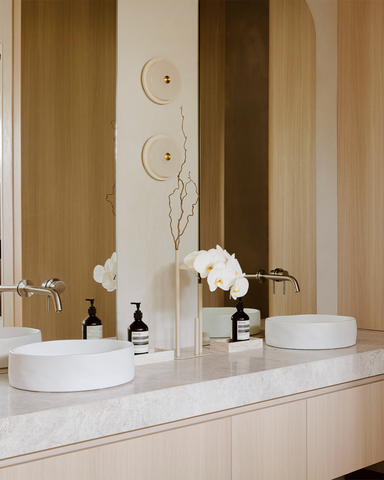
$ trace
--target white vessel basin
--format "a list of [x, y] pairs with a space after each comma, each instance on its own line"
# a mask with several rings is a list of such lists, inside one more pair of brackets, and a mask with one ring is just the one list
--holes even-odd
[[41, 342], [42, 339], [40, 330], [32, 328], [22, 327], [2, 327], [0, 330], [0, 368], [6, 368], [8, 365], [8, 354], [10, 349], [27, 344]]
[[270, 317], [266, 319], [265, 326], [265, 336], [266, 344], [270, 346], [289, 349], [332, 349], [348, 347], [356, 344], [357, 328], [356, 319], [352, 317], [333, 315], [317, 315], [299, 315]]
[[[231, 338], [231, 316], [238, 310], [234, 307], [207, 307], [203, 309], [203, 332], [209, 332], [211, 338]], [[254, 335], [260, 332], [260, 310], [249, 308], [245, 308], [244, 311], [250, 318], [250, 335]]]
[[70, 340], [50, 341], [27, 345], [12, 349], [9, 353], [9, 365], [8, 372], [10, 385], [18, 389], [45, 392], [67, 392], [100, 389], [120, 385], [130, 381], [134, 378], [134, 357], [133, 346], [131, 342], [121, 341], [110, 339], [101, 339], [99, 340]]

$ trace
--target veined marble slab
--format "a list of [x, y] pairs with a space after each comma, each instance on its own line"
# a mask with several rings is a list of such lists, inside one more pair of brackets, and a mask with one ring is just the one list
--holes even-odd
[[6, 375], [0, 375], [0, 458], [6, 458], [170, 422], [259, 402], [373, 376], [384, 374], [384, 332], [358, 330], [358, 340], [355, 346], [343, 349], [310, 351], [300, 350], [287, 350], [264, 346], [260, 348], [237, 353], [224, 353], [216, 352], [208, 356], [141, 366], [135, 368], [135, 379], [126, 385], [97, 391], [70, 393], [45, 393], [21, 391], [10, 387]]

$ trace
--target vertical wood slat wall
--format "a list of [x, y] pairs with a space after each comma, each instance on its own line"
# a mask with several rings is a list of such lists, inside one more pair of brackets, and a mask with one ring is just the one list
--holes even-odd
[[68, 289], [62, 294], [63, 310], [60, 314], [46, 312], [46, 297], [36, 295], [22, 301], [23, 325], [42, 329], [43, 340], [73, 338], [81, 338], [81, 325], [88, 312], [86, 298], [96, 298], [97, 314], [104, 324], [104, 336], [116, 336], [116, 292], [109, 293], [93, 280], [93, 268], [98, 264], [103, 264], [115, 250], [115, 219], [111, 206], [106, 200], [106, 194], [112, 193], [115, 181], [114, 133], [116, 86], [116, 0], [86, 0], [68, 1], [22, 0], [21, 120], [22, 198], [22, 276], [31, 280], [37, 285], [52, 277], [58, 277], [66, 283]]
[[[316, 109], [316, 45], [314, 24], [311, 13], [305, 0], [270, 0], [270, 27], [269, 184], [269, 269], [280, 267], [285, 268], [298, 279], [302, 292], [295, 295], [290, 284], [286, 286], [286, 295], [282, 296], [282, 285], [277, 283], [277, 293], [273, 297], [270, 285], [270, 315], [316, 313]], [[223, 30], [219, 26], [223, 19], [224, 2], [201, 2], [200, 8], [212, 9], [207, 25], [200, 23], [201, 35], [205, 35], [210, 49], [200, 50], [201, 72], [204, 72], [204, 62], [215, 62], [218, 78], [200, 76], [201, 105], [201, 193], [200, 230], [201, 248], [209, 248], [224, 239], [223, 181], [225, 117], [224, 104], [225, 93], [224, 72]], [[209, 294], [204, 296], [204, 306], [223, 306], [222, 299], [215, 299]], [[204, 101], [212, 97], [216, 100], [208, 111]], [[258, 288], [253, 283], [250, 288]], [[238, 258], [242, 254], [236, 251]]]
[[282, 284], [276, 284], [276, 294], [272, 296], [272, 284], [270, 288], [270, 315], [279, 315], [309, 313], [316, 313], [316, 136], [316, 40], [313, 19], [308, 6], [305, 0], [270, 0], [270, 62], [269, 147], [269, 236], [270, 242], [269, 269], [284, 268], [299, 281], [301, 292], [295, 295], [290, 284], [286, 284], [286, 296], [282, 294]]
[[384, 91], [384, 2], [375, 0], [344, 0], [338, 2], [338, 220], [338, 294], [339, 314], [355, 316], [359, 328], [384, 330], [383, 312], [384, 304], [383, 286], [384, 208], [384, 105], [383, 101]]
[[[214, 247], [218, 244], [224, 247], [224, 162], [225, 138], [225, 1], [200, 0], [200, 7], [200, 142], [200, 238], [200, 249], [207, 250]], [[203, 280], [203, 297], [204, 307], [211, 307], [224, 306], [224, 292], [218, 288], [214, 293], [209, 291], [206, 280]]]

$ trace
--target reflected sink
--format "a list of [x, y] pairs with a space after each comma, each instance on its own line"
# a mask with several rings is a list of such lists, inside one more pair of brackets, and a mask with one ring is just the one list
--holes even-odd
[[10, 349], [27, 344], [41, 342], [42, 339], [40, 330], [32, 328], [22, 327], [0, 327], [0, 368], [6, 368], [8, 365], [8, 354]]
[[352, 317], [333, 315], [309, 315], [302, 315], [268, 317], [265, 322], [265, 336], [266, 344], [270, 346], [288, 349], [332, 349], [349, 347], [356, 344], [357, 328], [356, 319]]
[[93, 390], [111, 387], [126, 383], [134, 378], [134, 357], [133, 346], [131, 342], [121, 341], [110, 339], [101, 339], [99, 340], [68, 340], [50, 341], [27, 345], [12, 349], [9, 353], [9, 365], [8, 372], [10, 385], [18, 389], [43, 392], [67, 392]]

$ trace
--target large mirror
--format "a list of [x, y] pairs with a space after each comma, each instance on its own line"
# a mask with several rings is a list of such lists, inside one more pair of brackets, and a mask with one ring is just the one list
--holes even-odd
[[63, 311], [57, 315], [52, 309], [48, 314], [45, 296], [36, 295], [22, 302], [23, 325], [42, 329], [43, 340], [81, 338], [83, 321], [88, 315], [89, 299], [94, 299], [98, 317], [103, 321], [103, 336], [116, 336], [116, 292], [108, 292], [92, 278], [95, 265], [103, 264], [115, 251], [115, 214], [114, 210], [115, 160], [117, 0], [26, 0], [21, 3], [21, 153], [22, 277], [29, 279], [37, 285], [55, 276], [66, 283], [66, 291], [62, 294]]
[[[250, 1], [236, 0], [218, 1], [200, 0], [201, 184], [201, 242], [203, 248], [210, 248], [217, 243], [224, 245], [230, 253], [235, 253], [245, 273], [255, 273], [261, 269], [283, 268], [298, 279], [302, 293], [295, 295], [290, 285], [286, 287], [284, 296], [282, 284], [276, 284], [276, 295], [271, 295], [271, 285], [261, 285], [252, 279], [249, 291], [244, 301], [246, 306], [259, 309], [263, 319], [269, 315], [308, 313], [316, 313], [316, 40], [314, 23], [307, 1], [272, 0]], [[206, 306], [227, 306], [235, 304], [222, 291], [214, 295], [207, 293], [204, 297]]]
[[[95, 298], [99, 315], [105, 326], [104, 336], [114, 336], [116, 323], [115, 294], [107, 292], [91, 278], [95, 264], [103, 264], [115, 249], [115, 218], [106, 196], [113, 193], [115, 157], [114, 125], [115, 115], [115, 78], [104, 79], [108, 72], [116, 73], [116, 0], [51, 1], [23, 0], [22, 5], [22, 162], [22, 213], [28, 228], [22, 228], [23, 260], [23, 277], [29, 277], [37, 284], [53, 276], [61, 277], [67, 284], [67, 290], [63, 295], [66, 310], [58, 315], [46, 312], [46, 299], [38, 296], [23, 302], [23, 323], [47, 330], [43, 338], [80, 338], [81, 323], [87, 314], [86, 298]], [[122, 157], [132, 160], [122, 168], [126, 193], [119, 189], [121, 197], [144, 210], [130, 209], [120, 230], [121, 245], [129, 240], [127, 224], [139, 225], [140, 237], [130, 238], [131, 252], [126, 248], [121, 253], [124, 269], [119, 272], [122, 288], [132, 296], [131, 300], [143, 299], [154, 336], [171, 345], [172, 313], [173, 308], [168, 279], [168, 267], [172, 260], [172, 247], [169, 237], [166, 206], [159, 216], [159, 198], [167, 198], [169, 185], [155, 185], [147, 178], [140, 162], [141, 147], [148, 137], [159, 132], [159, 125], [164, 126], [164, 133], [179, 131], [179, 104], [160, 108], [151, 104], [142, 92], [139, 73], [145, 62], [157, 55], [169, 56], [186, 75], [180, 99], [186, 108], [189, 139], [189, 160], [196, 173], [198, 133], [195, 119], [197, 82], [194, 75], [195, 53], [197, 43], [196, 30], [186, 16], [191, 15], [193, 24], [199, 3], [167, 2], [172, 16], [167, 15], [165, 8], [146, 0], [132, 10], [132, 2], [119, 2], [119, 21], [123, 22], [119, 37], [121, 86], [130, 85], [130, 89], [120, 89], [119, 110], [129, 113], [121, 115], [121, 132], [133, 132], [130, 138], [120, 137], [119, 147]], [[301, 217], [313, 218], [313, 197], [307, 202], [310, 191], [296, 188], [314, 177], [305, 167], [313, 156], [314, 145], [306, 140], [316, 138], [306, 128], [313, 128], [313, 122], [304, 124], [308, 118], [313, 119], [314, 71], [314, 25], [308, 18], [308, 4], [304, 1], [273, 0], [269, 4], [273, 11], [273, 62], [268, 68], [275, 73], [269, 81], [269, 151], [282, 163], [274, 162], [269, 171], [269, 215], [268, 233], [264, 226], [247, 235], [247, 242], [257, 254], [259, 247], [253, 246], [254, 239], [268, 239], [269, 252], [247, 265], [236, 241], [232, 249], [222, 237], [207, 239], [207, 247], [220, 243], [236, 253], [245, 271], [251, 273], [259, 268], [284, 267], [299, 279], [307, 306], [317, 301], [310, 292], [316, 291], [313, 263], [301, 247], [310, 245], [313, 252], [313, 229], [299, 228], [288, 242], [283, 225], [303, 225]], [[91, 34], [80, 35], [81, 42], [74, 48], [64, 39], [71, 30], [68, 14], [79, 23], [87, 17], [94, 21]], [[249, 143], [238, 155], [236, 136], [229, 159], [237, 172], [243, 156], [262, 157], [265, 165], [265, 148], [254, 142]], [[262, 180], [256, 187], [249, 175], [247, 189], [258, 209], [262, 202], [265, 210], [266, 195], [258, 190], [266, 187]], [[195, 315], [194, 284], [188, 277], [188, 290], [182, 303], [190, 318]], [[193, 224], [183, 244], [184, 255], [198, 246]], [[149, 254], [143, 269], [143, 261], [138, 267], [135, 251], [142, 246], [142, 237], [146, 239]], [[283, 308], [306, 308], [292, 304], [292, 291], [285, 296], [275, 295]], [[86, 61], [80, 60], [87, 38], [96, 33], [95, 42]], [[237, 96], [237, 67], [226, 76]], [[284, 69], [300, 75], [288, 85], [280, 74]], [[206, 164], [213, 166], [218, 148], [212, 136], [211, 153]], [[99, 75], [110, 84], [110, 100], [105, 100]], [[42, 62], [43, 54], [56, 67], [54, 72], [46, 70]], [[53, 15], [65, 18], [65, 28], [53, 25]], [[97, 43], [107, 19], [111, 21], [101, 44]], [[83, 98], [91, 98], [92, 110], [86, 110], [81, 105]], [[241, 116], [241, 109], [234, 107], [235, 116], [226, 118], [235, 123]], [[125, 338], [128, 319], [121, 321], [121, 338]], [[101, 120], [97, 116], [108, 103], [112, 107]], [[266, 294], [266, 286], [252, 285], [251, 290]], [[83, 170], [77, 170], [81, 159], [87, 159], [89, 165]], [[95, 174], [103, 171], [104, 182], [100, 184]], [[221, 8], [225, 2], [205, 2]], [[251, 300], [249, 306], [259, 307], [259, 300]], [[241, 208], [230, 214], [235, 221]], [[156, 225], [156, 238], [148, 238]], [[153, 284], [160, 274], [162, 286]], [[103, 169], [108, 163], [112, 166], [108, 174]], [[98, 140], [106, 136], [105, 148]], [[57, 260], [62, 265], [58, 268], [52, 266]], [[168, 238], [167, 242], [157, 242], [158, 238]], [[48, 184], [39, 183], [45, 175]], [[304, 29], [301, 23], [305, 16], [307, 20]], [[70, 93], [75, 90], [75, 98], [70, 100]], [[310, 91], [303, 89], [302, 85], [310, 85]], [[53, 14], [54, 4], [59, 13]], [[75, 65], [82, 73], [75, 73]], [[46, 163], [39, 163], [43, 155]], [[226, 138], [222, 130], [221, 141]], [[265, 115], [265, 93], [263, 97]]]

